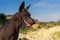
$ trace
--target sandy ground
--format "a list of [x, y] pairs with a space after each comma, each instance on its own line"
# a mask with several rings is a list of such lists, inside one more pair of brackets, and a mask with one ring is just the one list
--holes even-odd
[[28, 32], [28, 34], [22, 34], [20, 33], [18, 38], [25, 38], [29, 40], [58, 40], [60, 39], [56, 36], [53, 38], [51, 35], [51, 34], [56, 32], [60, 32], [60, 26], [54, 26], [56, 27], [52, 27], [48, 29], [42, 28], [36, 31], [32, 32]]

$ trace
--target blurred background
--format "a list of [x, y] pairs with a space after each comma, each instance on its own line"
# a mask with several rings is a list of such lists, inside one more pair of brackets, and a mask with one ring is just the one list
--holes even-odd
[[31, 14], [31, 15], [34, 19], [38, 19], [37, 20], [46, 22], [53, 21], [59, 21], [60, 19], [60, 0], [4, 0], [0, 0], [0, 13], [4, 13], [6, 15], [13, 15], [17, 12], [19, 7], [22, 2], [23, 1], [25, 1], [25, 5], [26, 3], [25, 7], [27, 7], [30, 3], [31, 5], [31, 6], [29, 10]]
[[30, 3], [31, 5], [31, 6], [29, 10], [29, 12], [30, 12], [33, 19], [34, 19], [35, 23], [32, 27], [34, 28], [32, 29], [30, 29], [26, 27], [25, 28], [23, 24], [22, 26], [24, 27], [21, 27], [19, 33], [19, 38], [18, 36], [19, 39], [17, 40], [60, 40], [60, 0], [0, 0], [0, 27], [2, 27], [5, 23], [6, 22], [10, 20], [16, 12], [18, 12], [19, 7], [22, 2], [25, 1], [25, 9]]

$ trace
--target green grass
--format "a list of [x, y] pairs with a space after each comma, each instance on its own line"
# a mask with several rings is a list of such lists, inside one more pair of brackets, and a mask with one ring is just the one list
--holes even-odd
[[32, 32], [38, 30], [36, 29], [31, 29], [27, 27], [22, 27], [19, 29], [19, 33], [27, 34], [27, 32]]
[[27, 34], [28, 30], [30, 30], [30, 29], [26, 27], [22, 28], [22, 26], [19, 30], [19, 33]]

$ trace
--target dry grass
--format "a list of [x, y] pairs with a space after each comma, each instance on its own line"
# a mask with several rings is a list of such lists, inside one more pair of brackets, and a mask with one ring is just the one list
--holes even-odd
[[26, 34], [21, 34], [20, 32], [19, 37], [20, 38], [22, 38], [20, 39], [25, 38], [29, 40], [59, 40], [59, 38], [57, 37], [54, 38], [54, 36], [53, 38], [51, 34], [59, 31], [60, 33], [60, 26], [54, 26], [56, 27], [52, 27], [48, 29], [42, 28], [38, 30], [33, 32], [29, 32]]

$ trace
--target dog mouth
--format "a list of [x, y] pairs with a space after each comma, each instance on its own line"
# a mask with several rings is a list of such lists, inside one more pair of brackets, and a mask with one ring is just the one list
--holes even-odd
[[26, 26], [31, 28], [32, 26], [30, 23], [25, 20], [24, 21]]

